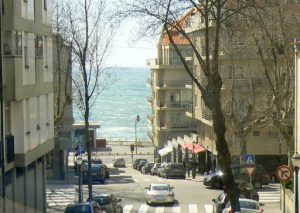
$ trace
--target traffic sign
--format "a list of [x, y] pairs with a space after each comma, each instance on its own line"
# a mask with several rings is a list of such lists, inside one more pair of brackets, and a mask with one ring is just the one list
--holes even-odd
[[255, 155], [251, 155], [247, 154], [245, 156], [245, 163], [247, 166], [254, 165], [255, 165]]
[[282, 165], [278, 167], [276, 171], [276, 173], [277, 177], [280, 181], [285, 182], [289, 181], [292, 177], [292, 170], [286, 165]]
[[248, 172], [249, 176], [253, 176], [252, 175], [255, 170], [255, 167], [253, 166], [251, 167], [246, 167], [246, 168]]

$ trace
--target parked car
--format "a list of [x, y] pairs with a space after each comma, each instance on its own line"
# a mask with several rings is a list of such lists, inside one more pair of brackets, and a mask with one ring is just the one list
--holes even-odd
[[[213, 202], [213, 213], [222, 213], [223, 210], [226, 206], [229, 201], [229, 197], [228, 199], [227, 193], [223, 192], [222, 193], [221, 192], [217, 198], [212, 200]], [[254, 192], [253, 190], [253, 199], [257, 201], [258, 201], [259, 197], [259, 196], [256, 189]], [[240, 195], [241, 198], [246, 198], [250, 199], [250, 193], [246, 195], [242, 193]]]
[[147, 163], [149, 162], [147, 161], [140, 161], [140, 162], [137, 167], [137, 170], [140, 171], [141, 171], [143, 166]]
[[114, 167], [125, 167], [125, 159], [123, 158], [116, 158], [112, 161], [114, 161], [113, 164]]
[[148, 161], [145, 159], [135, 159], [133, 163], [133, 168], [136, 169], [137, 169], [137, 165], [138, 165], [140, 161]]
[[97, 202], [93, 201], [89, 202], [84, 202], [73, 204], [69, 204], [65, 209], [64, 213], [99, 213], [103, 212], [100, 208], [99, 204]]
[[144, 174], [150, 173], [152, 168], [154, 165], [154, 163], [147, 163], [142, 167], [142, 171], [140, 171]]
[[[123, 200], [121, 199], [116, 197], [112, 194], [100, 194], [92, 197], [92, 201], [96, 201], [99, 205], [101, 209], [107, 213], [123, 213], [123, 208], [121, 204], [119, 203]], [[89, 201], [89, 199], [86, 200]]]
[[104, 169], [105, 178], [109, 179], [110, 177], [110, 175], [108, 167], [104, 164], [102, 164]]
[[182, 163], [167, 163], [163, 168], [161, 172], [161, 176], [167, 179], [167, 178], [174, 177], [181, 178], [185, 179], [186, 177], [186, 172], [184, 167]]
[[212, 173], [205, 176], [203, 180], [203, 184], [206, 186], [208, 186], [212, 188], [222, 188], [224, 185], [223, 175], [224, 175], [222, 171], [218, 171], [213, 173]]
[[[239, 198], [239, 201], [241, 209], [240, 213], [262, 213], [263, 211], [263, 210], [260, 206], [259, 202], [255, 200], [247, 199], [243, 198]], [[222, 213], [230, 213], [232, 212], [230, 204], [230, 202], [228, 202], [226, 206], [223, 210]]]
[[[92, 181], [94, 182], [98, 182], [103, 183], [105, 182], [105, 170], [103, 166], [104, 165], [98, 164], [91, 164]], [[83, 183], [87, 183], [88, 181], [88, 171], [84, 171], [83, 173], [82, 171], [82, 181]]]
[[157, 172], [157, 176], [162, 177], [162, 172], [164, 168], [167, 164], [165, 161], [164, 163], [162, 163], [160, 168], [158, 168]]
[[155, 163], [153, 167], [151, 169], [151, 173], [150, 171], [151, 175], [157, 175], [158, 168], [162, 167], [161, 166], [161, 163]]
[[100, 159], [92, 159], [91, 162], [95, 164], [103, 164], [102, 160]]
[[146, 202], [149, 206], [149, 204], [160, 203], [166, 203], [171, 204], [173, 205], [175, 201], [175, 196], [173, 190], [172, 192], [173, 187], [169, 187], [171, 186], [169, 184], [161, 183], [159, 184], [150, 184], [150, 186], [149, 187], [145, 187], [146, 191]]

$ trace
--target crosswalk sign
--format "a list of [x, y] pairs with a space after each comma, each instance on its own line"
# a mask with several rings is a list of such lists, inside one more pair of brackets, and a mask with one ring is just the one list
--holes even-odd
[[246, 154], [245, 157], [245, 164], [249, 166], [251, 165], [255, 165], [255, 155], [250, 155]]

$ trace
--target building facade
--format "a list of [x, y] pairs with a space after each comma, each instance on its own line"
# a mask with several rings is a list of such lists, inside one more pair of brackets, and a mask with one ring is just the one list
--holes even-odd
[[1, 36], [3, 55], [2, 60], [3, 92], [4, 96], [3, 107], [3, 124], [5, 156], [4, 165], [4, 183], [1, 181], [1, 188], [5, 193], [7, 200], [13, 201], [7, 204], [6, 208], [13, 212], [17, 206], [22, 206], [29, 210], [36, 210], [39, 212], [46, 212], [46, 171], [45, 156], [54, 148], [53, 103], [53, 75], [52, 52], [51, 15], [51, 1], [19, 0], [2, 0], [2, 11]]

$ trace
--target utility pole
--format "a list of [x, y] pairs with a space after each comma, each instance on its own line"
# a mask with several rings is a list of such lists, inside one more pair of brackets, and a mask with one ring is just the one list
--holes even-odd
[[135, 149], [136, 153], [137, 155], [137, 122], [141, 121], [140, 120], [140, 116], [138, 115], [137, 114], [135, 121], [135, 141], [136, 151]]

